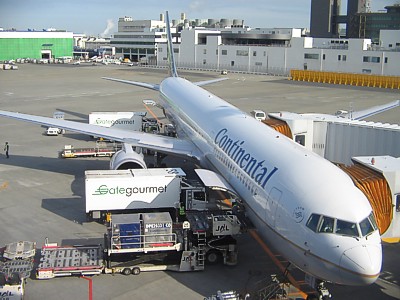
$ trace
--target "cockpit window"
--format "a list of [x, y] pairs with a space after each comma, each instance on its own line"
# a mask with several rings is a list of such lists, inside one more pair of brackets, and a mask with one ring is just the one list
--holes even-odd
[[374, 229], [375, 230], [379, 229], [378, 228], [373, 212], [371, 212], [368, 218], [370, 221]]
[[312, 214], [309, 218], [306, 225], [308, 227], [315, 232], [317, 231], [318, 224], [320, 219], [321, 215], [316, 214]]
[[359, 236], [357, 228], [356, 223], [353, 223], [341, 220], [338, 219], [336, 223], [336, 234], [349, 236], [353, 236], [357, 237]]
[[319, 230], [319, 232], [326, 233], [333, 233], [334, 223], [334, 218], [329, 217], [325, 216], [322, 216], [322, 219], [321, 224]]
[[362, 236], [365, 236], [369, 234], [377, 229], [377, 225], [373, 214], [372, 212], [369, 216], [362, 221], [359, 224]]
[[336, 233], [334, 234], [345, 236], [360, 237], [361, 232], [361, 236], [365, 236], [378, 229], [373, 213], [371, 211], [370, 215], [358, 224], [318, 214], [311, 214], [306, 224], [308, 228], [315, 232], [322, 233]]

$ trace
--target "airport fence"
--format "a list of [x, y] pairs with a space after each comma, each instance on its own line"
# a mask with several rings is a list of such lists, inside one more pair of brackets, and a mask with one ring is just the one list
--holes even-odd
[[[229, 64], [213, 64], [191, 63], [177, 63], [177, 69], [188, 70], [209, 71], [221, 72], [226, 70], [227, 72], [234, 73], [254, 74], [265, 75], [278, 76], [289, 77], [289, 70], [282, 68], [277, 68], [258, 66], [254, 66], [240, 65], [232, 66]], [[145, 67], [158, 68], [167, 68], [168, 65], [167, 62], [160, 63], [156, 64], [153, 64], [141, 65]]]

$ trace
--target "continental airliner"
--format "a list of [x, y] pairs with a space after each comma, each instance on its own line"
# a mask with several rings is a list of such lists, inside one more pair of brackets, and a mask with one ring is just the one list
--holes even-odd
[[146, 148], [161, 152], [195, 159], [203, 168], [214, 172], [217, 178], [227, 183], [243, 201], [247, 214], [257, 229], [260, 236], [297, 267], [318, 280], [353, 286], [367, 285], [376, 281], [380, 273], [382, 260], [381, 240], [372, 209], [366, 197], [353, 183], [350, 177], [330, 162], [270, 128], [200, 86], [215, 82], [221, 79], [193, 83], [178, 76], [173, 54], [173, 48], [168, 13], [166, 13], [166, 24], [169, 66], [169, 76], [159, 84], [155, 84], [110, 78], [105, 79], [147, 88], [159, 92], [159, 102], [169, 120], [176, 126], [177, 138], [140, 132], [132, 132], [69, 121], [4, 111], [0, 111], [0, 116], [8, 117], [95, 136], [99, 136], [124, 143], [124, 148], [111, 159], [111, 167], [115, 169], [128, 168], [147, 168], [142, 155], [132, 150], [132, 146]]

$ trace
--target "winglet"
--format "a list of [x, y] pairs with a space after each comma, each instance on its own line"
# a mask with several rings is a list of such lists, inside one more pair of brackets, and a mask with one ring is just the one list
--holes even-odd
[[167, 52], [169, 68], [169, 75], [172, 77], [178, 77], [178, 76], [175, 63], [173, 48], [172, 37], [170, 25], [169, 16], [168, 11], [166, 11], [166, 23], [167, 43]]

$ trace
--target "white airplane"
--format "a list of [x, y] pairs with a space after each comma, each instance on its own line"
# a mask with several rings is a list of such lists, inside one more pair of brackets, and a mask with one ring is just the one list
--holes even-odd
[[168, 13], [166, 17], [170, 75], [158, 85], [110, 78], [106, 79], [148, 88], [159, 92], [159, 103], [164, 109], [168, 119], [174, 123], [179, 138], [100, 127], [93, 125], [5, 111], [0, 111], [0, 116], [12, 118], [123, 142], [125, 147], [111, 159], [112, 168], [123, 168], [146, 167], [142, 156], [132, 150], [132, 146], [144, 147], [165, 153], [195, 158], [202, 167], [213, 170], [232, 187], [244, 202], [248, 216], [256, 227], [260, 236], [293, 264], [308, 274], [320, 280], [346, 285], [367, 285], [375, 282], [380, 273], [382, 261], [381, 240], [371, 207], [366, 197], [353, 183], [350, 177], [330, 162], [313, 153], [265, 125], [223, 100], [200, 87], [219, 80], [214, 80], [192, 83], [178, 76], [174, 60]]

